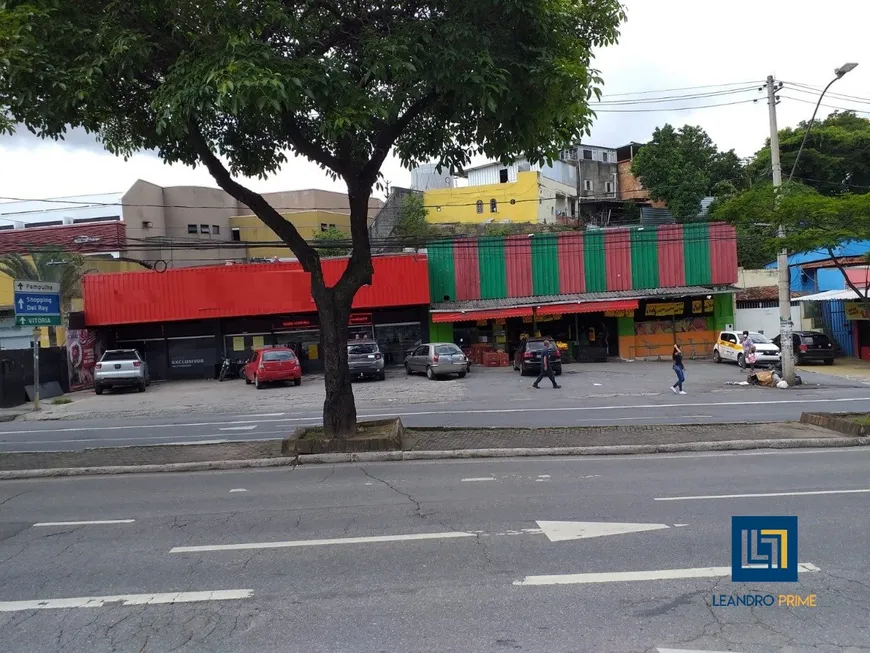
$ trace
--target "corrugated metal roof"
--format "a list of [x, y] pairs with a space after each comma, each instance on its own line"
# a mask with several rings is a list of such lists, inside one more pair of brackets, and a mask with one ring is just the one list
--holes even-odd
[[[88, 326], [101, 326], [203, 319], [312, 312], [316, 310], [311, 294], [310, 279], [298, 263], [266, 263], [257, 264], [171, 269], [162, 273], [151, 271], [84, 275], [83, 290], [85, 321]], [[415, 255], [378, 256], [373, 259], [374, 273], [372, 284], [361, 288], [354, 299], [353, 308], [371, 308], [429, 304], [429, 288], [426, 258]], [[346, 267], [347, 258], [323, 260], [321, 264], [327, 286], [335, 284]]]
[[829, 301], [850, 300], [855, 301], [864, 299], [864, 297], [859, 295], [849, 288], [844, 290], [832, 290], [810, 295], [800, 297], [796, 300], [801, 302], [812, 301]]
[[527, 297], [519, 297], [499, 299], [486, 299], [455, 302], [432, 303], [431, 312], [446, 311], [479, 310], [494, 309], [576, 302], [605, 301], [619, 299], [636, 299], [662, 297], [689, 296], [737, 292], [738, 288], [713, 289], [700, 286], [686, 286], [680, 287], [568, 294]]
[[126, 248], [126, 225], [121, 222], [113, 221], [17, 229], [0, 230], [0, 254], [15, 253], [26, 253], [30, 250], [35, 250], [53, 247], [85, 253], [122, 251]]

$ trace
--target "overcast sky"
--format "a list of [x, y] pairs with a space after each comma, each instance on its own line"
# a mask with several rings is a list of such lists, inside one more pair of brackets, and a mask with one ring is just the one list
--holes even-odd
[[[834, 85], [829, 92], [865, 98], [862, 104], [827, 95], [824, 104], [861, 111], [870, 118], [870, 53], [865, 32], [870, 21], [869, 0], [841, 0], [835, 3], [820, 3], [807, 0], [733, 0], [729, 2], [689, 0], [625, 0], [629, 16], [618, 45], [598, 53], [596, 64], [605, 78], [604, 100], [651, 99], [663, 93], [627, 96], [617, 94], [666, 89], [749, 82], [732, 88], [754, 88], [738, 94], [671, 102], [672, 107], [716, 104], [760, 98], [758, 102], [692, 110], [625, 113], [599, 112], [589, 143], [608, 146], [648, 140], [654, 128], [667, 122], [677, 125], [694, 124], [702, 126], [721, 149], [735, 149], [740, 156], [749, 156], [762, 146], [768, 131], [767, 107], [762, 92], [755, 90], [769, 73], [781, 80], [822, 88], [833, 76], [833, 69], [851, 60], [862, 64]], [[26, 134], [0, 138], [0, 197], [38, 198], [122, 191], [139, 178], [161, 185], [216, 185], [205, 170], [165, 165], [152, 155], [139, 155], [126, 162], [105, 152], [86, 134], [77, 134], [60, 144], [44, 142]], [[258, 191], [312, 188], [344, 190], [342, 183], [331, 181], [318, 167], [293, 157], [280, 173], [265, 181], [253, 180], [249, 184]], [[787, 88], [778, 109], [780, 128], [809, 119], [817, 96]], [[409, 185], [411, 176], [392, 158], [383, 166], [384, 177], [395, 185]], [[607, 109], [662, 109], [660, 103], [628, 106], [608, 105]], [[833, 110], [822, 107], [820, 117]]]

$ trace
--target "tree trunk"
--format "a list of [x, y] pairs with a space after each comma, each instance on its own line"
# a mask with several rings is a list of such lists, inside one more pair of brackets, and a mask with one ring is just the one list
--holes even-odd
[[353, 296], [345, 297], [336, 296], [334, 289], [326, 289], [326, 297], [317, 301], [321, 333], [321, 344], [325, 375], [324, 379], [326, 396], [324, 404], [323, 419], [325, 434], [330, 437], [349, 437], [356, 433], [357, 417], [347, 358], [348, 325]]

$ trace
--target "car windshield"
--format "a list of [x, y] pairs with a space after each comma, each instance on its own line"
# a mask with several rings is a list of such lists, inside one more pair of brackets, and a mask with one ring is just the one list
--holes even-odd
[[268, 351], [263, 354], [263, 360], [275, 362], [280, 361], [289, 361], [294, 359], [295, 357], [292, 351], [284, 350], [278, 351]]
[[101, 360], [102, 361], [126, 361], [139, 359], [135, 351], [129, 350], [119, 350], [117, 351], [109, 351], [105, 352]]
[[806, 335], [802, 336], [802, 340], [808, 345], [827, 345], [830, 341], [826, 334], [814, 334], [812, 335]]
[[759, 333], [750, 333], [749, 335], [753, 342], [757, 344], [768, 344], [772, 342], [770, 339], [763, 334]]
[[435, 353], [439, 355], [443, 355], [462, 354], [461, 350], [455, 345], [440, 345], [435, 347]]
[[531, 341], [527, 343], [527, 349], [530, 351], [536, 351], [543, 350], [545, 343], [542, 341]]
[[348, 345], [348, 354], [353, 355], [373, 354], [377, 352], [378, 348], [377, 344], [371, 343], [367, 343], [363, 344], [356, 344]]

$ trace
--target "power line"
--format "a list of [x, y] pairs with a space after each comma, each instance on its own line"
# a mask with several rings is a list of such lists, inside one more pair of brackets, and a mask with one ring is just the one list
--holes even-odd
[[733, 82], [729, 83], [708, 85], [694, 86], [654, 90], [639, 91], [631, 92], [606, 94], [606, 97], [612, 97], [632, 95], [639, 95], [683, 91], [690, 91], [713, 88], [719, 88], [731, 86], [742, 86], [763, 84], [765, 80], [757, 80], [755, 81]]
[[[855, 113], [870, 114], [870, 111], [857, 110], [853, 108], [848, 108], [824, 104], [820, 104], [819, 106], [840, 111], [854, 112]], [[816, 101], [802, 99], [784, 95], [780, 95], [779, 97], [811, 105], [816, 105]]]
[[626, 113], [657, 112], [688, 111], [693, 110], [731, 106], [740, 104], [757, 103], [759, 99], [751, 99], [725, 103], [690, 106], [678, 107], [668, 107], [653, 109], [592, 109], [598, 113]]
[[[866, 98], [858, 96], [854, 96], [840, 93], [833, 91], [829, 91], [826, 95], [829, 97], [866, 102], [870, 102], [870, 98]], [[820, 87], [818, 87], [801, 83], [784, 81], [783, 83], [794, 86], [799, 87], [813, 91], [817, 94], [824, 90]]]
[[595, 103], [591, 106], [608, 105], [627, 105], [657, 103], [684, 100], [699, 99], [725, 96], [750, 92], [757, 92], [758, 86], [751, 86], [742, 88], [723, 90], [706, 93], [681, 95], [665, 96], [634, 100], [632, 99], [608, 101], [604, 100]]
[[[791, 85], [785, 85], [786, 89], [796, 92], [812, 96], [818, 98], [819, 93], [816, 91]], [[836, 96], [832, 94], [827, 94], [826, 97], [830, 97], [847, 102], [851, 102], [857, 104], [870, 105], [870, 100], [852, 99], [840, 96]]]

